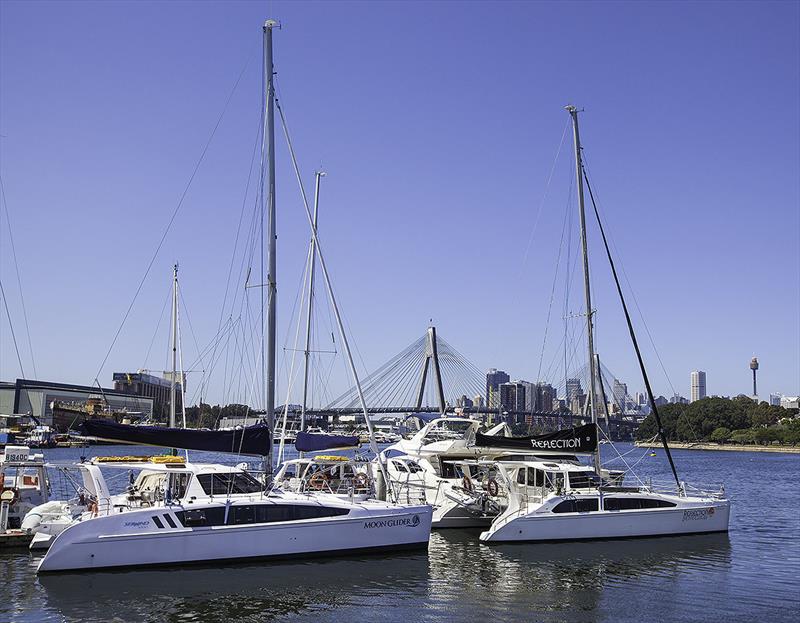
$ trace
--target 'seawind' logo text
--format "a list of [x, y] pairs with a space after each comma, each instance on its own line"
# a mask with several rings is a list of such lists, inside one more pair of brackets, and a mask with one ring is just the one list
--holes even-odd
[[395, 519], [368, 521], [364, 523], [364, 528], [366, 529], [400, 527], [417, 527], [420, 523], [420, 519], [418, 515], [414, 515], [411, 519], [407, 517]]

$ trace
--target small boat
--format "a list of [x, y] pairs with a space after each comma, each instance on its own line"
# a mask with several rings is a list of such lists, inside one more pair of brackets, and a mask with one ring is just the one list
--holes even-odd
[[34, 508], [49, 501], [49, 488], [43, 454], [31, 454], [29, 446], [7, 445], [0, 457], [0, 482], [3, 488], [0, 497], [0, 544], [7, 546], [20, 546], [27, 547], [32, 538], [31, 534], [22, 527], [24, 517]]

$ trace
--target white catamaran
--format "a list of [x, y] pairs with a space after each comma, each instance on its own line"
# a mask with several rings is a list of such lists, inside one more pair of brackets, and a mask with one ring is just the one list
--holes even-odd
[[[596, 206], [595, 214], [649, 398], [675, 482], [674, 487], [660, 489], [649, 485], [621, 486], [619, 478], [612, 478], [601, 470], [597, 431], [599, 366], [594, 350], [593, 325], [583, 183], [585, 179], [594, 206], [594, 199], [583, 167], [577, 108], [568, 106], [573, 128], [581, 234], [590, 382], [589, 404], [594, 440], [588, 447], [594, 460], [594, 466], [583, 466], [576, 458], [582, 449], [580, 435], [571, 442], [551, 440], [552, 457], [544, 456], [516, 461], [496, 461], [496, 471], [509, 495], [506, 509], [494, 519], [489, 529], [481, 534], [480, 540], [488, 542], [595, 539], [671, 535], [728, 531], [730, 504], [724, 495], [724, 488], [713, 492], [695, 491], [690, 494], [687, 485], [679, 480], [664, 432], [611, 254]], [[547, 442], [528, 439], [530, 448], [548, 448]], [[565, 450], [577, 456], [564, 456]]]
[[[170, 457], [143, 464], [136, 462], [92, 462], [85, 471], [91, 475], [95, 496], [84, 511], [55, 536], [37, 570], [47, 572], [133, 566], [170, 565], [272, 557], [329, 555], [339, 553], [426, 547], [430, 534], [432, 507], [421, 504], [400, 504], [359, 497], [357, 477], [353, 478], [350, 493], [317, 491], [312, 495], [285, 490], [258, 480], [243, 469], [209, 464], [196, 464]], [[268, 319], [266, 389], [267, 424], [274, 432], [276, 324], [274, 114], [272, 35], [277, 22], [269, 20], [263, 26], [264, 62], [264, 125], [262, 154], [267, 170], [264, 186], [269, 225]], [[378, 452], [361, 387], [309, 207], [303, 191], [303, 198], [315, 247], [343, 345], [370, 433], [370, 445], [376, 456]], [[126, 492], [111, 496], [99, 465], [109, 468], [142, 471]], [[246, 443], [247, 428], [212, 432], [231, 436], [231, 453]], [[261, 454], [268, 456], [266, 479], [272, 475], [272, 440], [267, 439]], [[213, 431], [183, 431], [160, 429], [173, 435], [206, 436]], [[291, 160], [299, 179], [297, 164], [290, 142]], [[385, 475], [385, 466], [379, 461], [381, 472]]]

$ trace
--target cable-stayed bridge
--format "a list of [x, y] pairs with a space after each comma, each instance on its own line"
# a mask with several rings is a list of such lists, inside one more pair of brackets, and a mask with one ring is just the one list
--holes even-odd
[[[495, 393], [487, 398], [486, 374], [437, 334], [435, 327], [429, 327], [426, 333], [362, 380], [361, 384], [368, 412], [374, 414], [413, 413], [431, 413], [477, 415], [493, 421], [505, 420], [514, 423], [524, 423], [543, 428], [558, 428], [589, 422], [585, 407], [585, 394], [577, 394], [589, 385], [588, 364], [560, 381], [560, 385], [538, 384], [547, 387], [551, 393], [549, 404], [557, 407], [547, 410], [541, 408], [541, 400], [529, 399], [525, 408], [513, 408], [501, 403], [499, 394]], [[619, 385], [606, 367], [600, 365], [604, 403], [617, 404], [616, 413], [606, 415], [602, 408], [599, 413], [602, 421], [607, 421], [610, 428], [618, 430], [635, 426], [634, 419], [622, 415], [628, 395], [620, 395]], [[364, 413], [356, 389], [352, 387], [324, 407], [306, 409], [305, 415], [316, 418]], [[564, 401], [572, 404], [565, 407], [556, 399], [557, 395], [563, 396]], [[295, 415], [300, 412], [296, 409], [289, 409], [289, 414]], [[528, 388], [536, 388], [537, 384], [527, 383]]]

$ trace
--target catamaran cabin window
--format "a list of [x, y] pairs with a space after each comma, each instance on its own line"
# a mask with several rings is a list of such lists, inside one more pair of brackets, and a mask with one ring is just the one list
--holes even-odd
[[185, 496], [191, 476], [191, 473], [171, 473], [169, 476], [169, 481], [168, 485], [170, 494], [173, 499], [181, 499]]
[[408, 468], [408, 470], [412, 473], [419, 473], [423, 471], [423, 469], [420, 465], [413, 461], [407, 461], [406, 464]]
[[586, 512], [598, 511], [599, 506], [597, 498], [590, 498], [588, 499], [584, 499], [564, 500], [554, 507], [552, 511], [554, 513], [563, 513]]
[[628, 497], [612, 498], [606, 497], [604, 500], [604, 508], [609, 511], [624, 510], [649, 509], [654, 508], [667, 508], [676, 507], [675, 503], [665, 500], [649, 498], [640, 498]]
[[601, 480], [599, 476], [593, 472], [569, 472], [569, 484], [571, 489], [579, 489], [594, 488], [601, 485]]
[[398, 472], [406, 473], [409, 471], [408, 470], [404, 463], [400, 461], [392, 461], [392, 463], [395, 468]]
[[[267, 523], [298, 520], [339, 516], [349, 514], [348, 509], [310, 505], [261, 504], [252, 505], [233, 505], [229, 507], [227, 515], [227, 525], [241, 525], [259, 523]], [[225, 507], [213, 507], [215, 508], [194, 509], [174, 513], [183, 525], [189, 527], [205, 527], [225, 525]]]
[[263, 488], [261, 483], [247, 473], [239, 472], [237, 473], [225, 473], [201, 474], [197, 476], [198, 481], [207, 495], [249, 494], [261, 492]]

